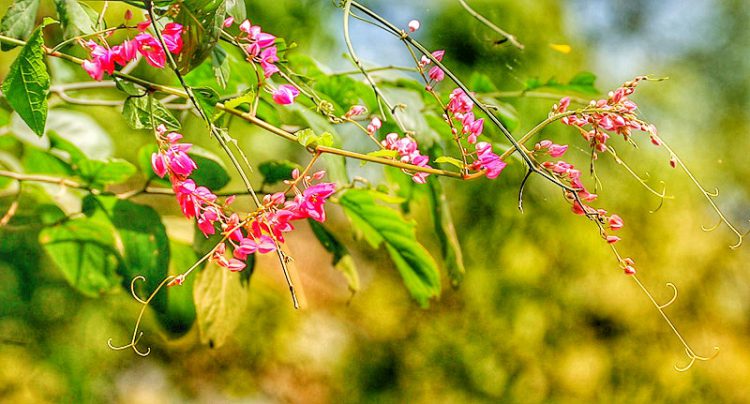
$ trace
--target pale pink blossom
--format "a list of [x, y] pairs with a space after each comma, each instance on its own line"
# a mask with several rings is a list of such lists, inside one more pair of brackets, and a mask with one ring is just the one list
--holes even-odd
[[284, 84], [279, 86], [272, 94], [273, 101], [281, 105], [288, 105], [293, 103], [295, 99], [301, 92], [293, 85]]

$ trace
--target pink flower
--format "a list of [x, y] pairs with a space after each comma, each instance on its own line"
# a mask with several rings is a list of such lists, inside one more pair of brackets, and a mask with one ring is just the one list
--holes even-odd
[[560, 157], [561, 156], [567, 151], [568, 147], [568, 145], [563, 145], [553, 144], [549, 146], [548, 151], [550, 156], [554, 158]]
[[443, 70], [436, 66], [434, 66], [429, 70], [428, 75], [430, 79], [436, 82], [441, 82], [444, 78], [444, 74]]
[[138, 31], [143, 32], [151, 25], [151, 20], [146, 20], [137, 24], [137, 27]]
[[468, 134], [467, 142], [474, 145], [477, 141], [477, 137], [482, 134], [484, 120], [481, 118], [475, 121], [473, 112], [468, 112], [470, 113], [465, 114], [462, 120], [463, 129], [462, 130], [463, 134]]
[[162, 32], [162, 37], [167, 48], [170, 52], [174, 54], [178, 54], [182, 49], [183, 45], [183, 41], [181, 35], [183, 31], [183, 27], [181, 24], [173, 23], [168, 23], [165, 27]]
[[492, 150], [492, 146], [486, 142], [480, 142], [476, 144], [477, 160], [472, 164], [472, 168], [485, 170], [485, 174], [487, 178], [492, 179], [496, 178], [503, 170], [507, 165], [507, 163], [503, 162], [498, 155], [495, 154]]
[[351, 106], [349, 110], [344, 114], [345, 118], [349, 119], [355, 116], [358, 116], [363, 114], [367, 111], [366, 107], [365, 107], [361, 105], [353, 105], [355, 106]]
[[474, 105], [472, 101], [461, 88], [457, 88], [450, 94], [450, 100], [447, 107], [449, 111], [455, 114], [463, 114], [467, 113], [471, 111]]
[[608, 236], [606, 236], [605, 240], [606, 238], [607, 243], [612, 244], [613, 244], [621, 240], [620, 237], [611, 235]]
[[271, 77], [274, 74], [280, 70], [274, 64], [279, 61], [277, 54], [277, 48], [274, 46], [262, 50], [260, 53], [260, 60], [261, 66], [264, 72], [264, 76], [267, 78]]
[[382, 124], [381, 120], [377, 117], [373, 117], [371, 121], [367, 126], [366, 128], [367, 132], [371, 135], [381, 128]]
[[566, 112], [568, 107], [570, 104], [570, 97], [566, 96], [560, 100], [559, 105], [556, 109], [556, 112], [561, 113]]
[[231, 26], [232, 25], [234, 21], [234, 17], [230, 16], [226, 18], [223, 23], [223, 26], [227, 28]]
[[410, 20], [408, 24], [408, 30], [413, 33], [413, 32], [417, 31], [420, 27], [420, 22], [417, 20]]
[[166, 54], [156, 39], [149, 34], [142, 33], [137, 35], [134, 39], [137, 45], [139, 53], [143, 55], [148, 63], [152, 66], [159, 68], [165, 67], [166, 59]]
[[136, 58], [137, 54], [137, 46], [134, 41], [126, 40], [120, 45], [112, 47], [112, 52], [114, 61], [118, 64], [124, 66], [131, 61]]
[[160, 153], [152, 153], [151, 159], [152, 167], [155, 173], [161, 178], [165, 176], [167, 172], [167, 166], [165, 163], [164, 156]]
[[298, 89], [291, 85], [285, 84], [280, 86], [273, 92], [272, 96], [273, 100], [278, 104], [283, 105], [288, 105], [293, 103], [295, 99], [300, 93]]
[[618, 215], [614, 214], [609, 218], [608, 223], [610, 228], [614, 231], [621, 229], [624, 225], [623, 221]]
[[442, 62], [443, 57], [445, 52], [444, 50], [438, 50], [433, 52], [432, 51], [432, 56], [437, 60], [441, 62]]
[[104, 71], [101, 65], [95, 61], [84, 60], [82, 64], [83, 69], [88, 73], [91, 78], [97, 81], [101, 81], [103, 78]]
[[245, 260], [247, 256], [258, 252], [262, 254], [266, 254], [276, 250], [276, 245], [273, 239], [267, 235], [262, 235], [256, 240], [249, 238], [244, 238], [240, 241], [240, 245], [233, 250], [234, 257], [238, 259]]
[[296, 213], [299, 218], [309, 218], [322, 223], [326, 218], [325, 211], [323, 208], [327, 198], [331, 196], [335, 191], [335, 184], [331, 183], [320, 183], [305, 189], [301, 195], [297, 195], [294, 200], [287, 203], [284, 208]]

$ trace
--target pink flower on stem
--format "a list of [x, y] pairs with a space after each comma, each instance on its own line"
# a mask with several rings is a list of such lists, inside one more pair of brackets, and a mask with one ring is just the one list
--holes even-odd
[[450, 100], [447, 106], [448, 110], [458, 117], [471, 111], [474, 105], [473, 102], [463, 90], [457, 87], [450, 95]]
[[372, 135], [378, 130], [382, 127], [382, 123], [380, 119], [377, 117], [373, 117], [369, 124], [367, 125], [366, 129], [368, 134]]
[[138, 51], [146, 60], [150, 65], [159, 68], [164, 68], [166, 61], [166, 54], [157, 40], [149, 34], [141, 33], [134, 38], [137, 45]]
[[224, 20], [223, 25], [226, 28], [230, 27], [234, 22], [234, 17], [230, 16]]
[[428, 73], [428, 77], [433, 81], [435, 82], [439, 82], [443, 80], [445, 75], [443, 71], [443, 70], [436, 66], [435, 66], [430, 69]]
[[359, 105], [353, 105], [355, 106], [351, 106], [349, 110], [345, 113], [344, 117], [348, 119], [350, 119], [353, 117], [365, 114], [367, 110], [365, 106]]
[[273, 101], [281, 105], [288, 105], [293, 103], [295, 99], [301, 92], [293, 85], [284, 84], [279, 86], [272, 94]]
[[409, 32], [413, 32], [412, 33], [416, 31], [420, 28], [420, 22], [417, 20], [410, 20], [408, 24], [408, 28]]
[[608, 220], [608, 224], [611, 230], [615, 231], [621, 229], [624, 225], [623, 220], [618, 215], [614, 214], [610, 216]]
[[507, 165], [507, 163], [503, 162], [498, 155], [493, 152], [491, 144], [484, 142], [476, 143], [477, 159], [471, 166], [472, 169], [479, 170], [485, 170], [485, 174], [487, 178], [492, 179], [496, 178], [503, 170]]
[[169, 51], [174, 54], [178, 54], [182, 49], [183, 45], [183, 41], [181, 35], [183, 31], [183, 27], [181, 24], [173, 23], [167, 23], [165, 27], [162, 32], [162, 37], [166, 46]]

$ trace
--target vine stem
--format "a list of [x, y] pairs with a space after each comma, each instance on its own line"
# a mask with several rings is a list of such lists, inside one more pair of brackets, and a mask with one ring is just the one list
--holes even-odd
[[496, 25], [489, 20], [485, 17], [473, 9], [463, 0], [458, 0], [464, 9], [477, 20], [505, 38], [512, 44], [519, 49], [524, 50], [524, 45], [519, 42], [515, 36], [507, 32]]

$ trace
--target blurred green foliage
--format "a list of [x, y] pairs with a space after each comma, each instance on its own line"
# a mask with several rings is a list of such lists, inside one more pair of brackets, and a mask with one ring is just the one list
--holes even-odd
[[[591, 223], [569, 213], [557, 190], [535, 178], [526, 186], [523, 215], [516, 208], [517, 190], [524, 171], [515, 163], [495, 182], [440, 181], [446, 187], [466, 265], [463, 283], [455, 291], [445, 286], [442, 299], [425, 311], [410, 300], [395, 270], [383, 267], [386, 251], [372, 252], [364, 243], [343, 238], [360, 271], [360, 291], [351, 297], [344, 277], [332, 268], [330, 255], [317, 244], [306, 225], [288, 239], [306, 290], [308, 309], [294, 312], [274, 260], [260, 259], [252, 279], [248, 306], [237, 330], [219, 350], [200, 345], [197, 327], [176, 341], [161, 335], [154, 315], [146, 319], [142, 345], [153, 348], [149, 358], [108, 350], [106, 340], [127, 341], [139, 306], [123, 291], [95, 301], [74, 291], [36, 245], [34, 233], [3, 231], [0, 246], [0, 400], [10, 402], [119, 402], [259, 400], [289, 402], [750, 402], [750, 285], [748, 245], [730, 251], [731, 238], [724, 228], [706, 234], [699, 229], [715, 217], [682, 172], [668, 168], [666, 153], [643, 142], [640, 150], [618, 147], [618, 153], [656, 186], [664, 180], [671, 198], [655, 214], [648, 213], [660, 203], [610, 161], [601, 161], [596, 170], [604, 182], [600, 205], [625, 217], [622, 246], [636, 260], [643, 280], [662, 303], [672, 296], [665, 282], [676, 282], [681, 296], [668, 310], [698, 353], [709, 353], [714, 344], [723, 350], [717, 358], [680, 374], [671, 365], [685, 362], [679, 343], [632, 281], [623, 276]], [[379, 0], [371, 5], [404, 27], [409, 19], [420, 18], [423, 28], [415, 34], [433, 49], [446, 49], [446, 63], [467, 78], [476, 71], [486, 74], [500, 91], [521, 90], [530, 79], [567, 81], [583, 70], [599, 74], [598, 88], [606, 91], [641, 73], [672, 77], [668, 81], [642, 84], [634, 97], [649, 120], [655, 123], [705, 184], [721, 186], [719, 202], [737, 222], [747, 219], [749, 195], [747, 153], [750, 142], [750, 30], [746, 29], [750, 8], [747, 2], [714, 0], [689, 8], [677, 1], [543, 2], [471, 1], [473, 7], [524, 42], [523, 52], [499, 41], [498, 36], [475, 22], [455, 1], [432, 1], [420, 6]], [[294, 52], [310, 54], [336, 68], [352, 68], [342, 56], [341, 14], [330, 1], [287, 1], [248, 4], [250, 20], [300, 46]], [[115, 155], [136, 163], [138, 146], [150, 143], [149, 134], [131, 131], [115, 109], [97, 107], [85, 110], [113, 138]], [[361, 23], [353, 36], [362, 56], [375, 66], [407, 59], [396, 40]], [[270, 160], [289, 146], [241, 122], [231, 123], [241, 146], [259, 161]], [[518, 135], [544, 118], [554, 100], [523, 98], [510, 101], [519, 118]], [[50, 59], [51, 76], [86, 79], [84, 72]], [[23, 199], [17, 217], [31, 225], [59, 213], [27, 211]], [[568, 128], [552, 126], [542, 136], [576, 143], [578, 135]], [[178, 214], [172, 199], [141, 198], [164, 215]], [[185, 222], [178, 218], [166, 223], [171, 238], [185, 240]], [[423, 232], [417, 235], [434, 253], [441, 250], [436, 236]], [[17, 51], [0, 54], [0, 78], [4, 76]], [[425, 204], [412, 204], [409, 214], [426, 224]], [[202, 133], [200, 121], [182, 120], [185, 133]], [[571, 146], [574, 162], [585, 168], [587, 153]], [[333, 211], [332, 232], [345, 226], [341, 211]], [[167, 75], [145, 68], [134, 73], [168, 81]], [[194, 142], [216, 153], [216, 145], [194, 135]], [[52, 15], [53, 2], [42, 2], [39, 15]], [[561, 54], [550, 44], [569, 44], [573, 51]], [[46, 28], [50, 38], [62, 38], [59, 26]], [[42, 192], [25, 192], [24, 198], [46, 198]], [[0, 211], [5, 213], [12, 198], [2, 197]], [[122, 4], [110, 4], [113, 16], [125, 9]]]

